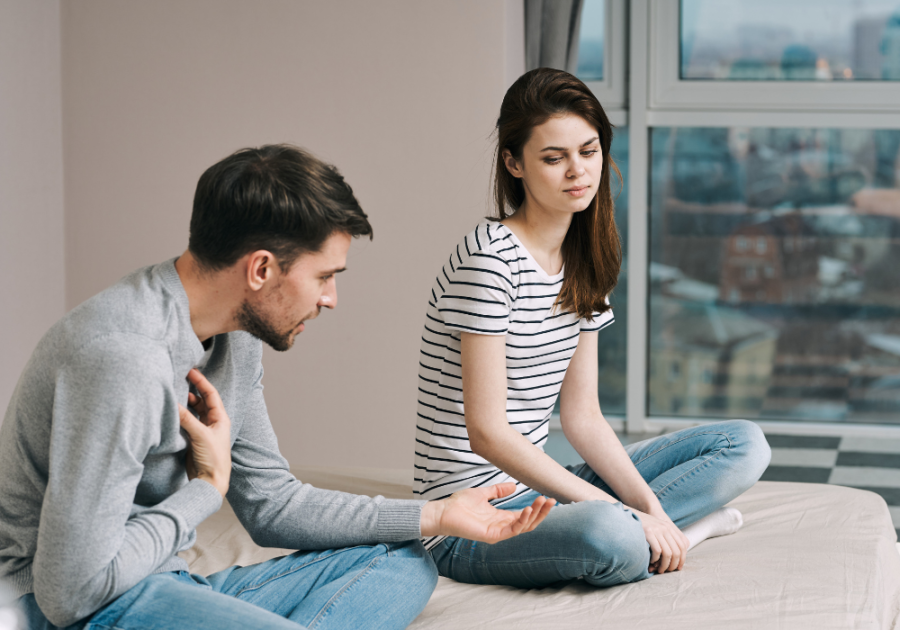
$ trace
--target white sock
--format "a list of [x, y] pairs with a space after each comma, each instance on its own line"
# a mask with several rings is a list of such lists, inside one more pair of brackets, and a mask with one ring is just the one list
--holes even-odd
[[732, 534], [738, 531], [743, 523], [742, 515], [736, 508], [722, 508], [684, 528], [681, 532], [689, 539], [689, 550], [701, 542], [709, 538]]

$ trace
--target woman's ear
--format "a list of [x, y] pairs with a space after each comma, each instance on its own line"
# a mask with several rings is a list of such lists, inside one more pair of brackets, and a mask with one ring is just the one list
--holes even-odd
[[522, 178], [523, 174], [519, 165], [519, 164], [508, 149], [504, 149], [502, 153], [503, 162], [508, 171], [514, 178]]

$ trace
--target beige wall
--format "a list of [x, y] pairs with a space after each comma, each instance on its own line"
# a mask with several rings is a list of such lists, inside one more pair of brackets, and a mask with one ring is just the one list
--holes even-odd
[[4, 0], [0, 5], [0, 270], [0, 401], [0, 419], [4, 413], [20, 372], [41, 336], [64, 312], [62, 148], [60, 79], [60, 9], [58, 0]]
[[489, 209], [490, 135], [505, 86], [522, 60], [508, 21], [521, 18], [519, 4], [508, 0], [422, 1], [170, 0], [123, 2], [117, 0], [71, 0], [63, 4], [62, 19], [67, 302], [69, 309], [135, 268], [178, 255], [185, 247], [194, 184], [203, 169], [240, 146], [292, 141], [339, 166], [374, 223], [375, 241], [353, 244], [346, 273], [339, 276], [339, 306], [310, 324], [291, 352], [265, 354], [267, 402], [282, 448], [293, 464], [411, 468], [418, 346], [428, 288], [448, 251]]

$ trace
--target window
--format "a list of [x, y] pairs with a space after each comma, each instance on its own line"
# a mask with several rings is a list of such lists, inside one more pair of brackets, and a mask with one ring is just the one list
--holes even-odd
[[[688, 359], [718, 357], [720, 369], [732, 373], [748, 373], [750, 364], [761, 361], [770, 367], [759, 383], [730, 380], [726, 387], [706, 395], [692, 415], [864, 422], [896, 422], [900, 415], [900, 396], [885, 400], [878, 387], [886, 369], [900, 373], [900, 252], [900, 130], [751, 128], [747, 145], [735, 149], [729, 129], [659, 127], [651, 132], [651, 264], [674, 270], [682, 284], [651, 284], [651, 310], [660, 314], [651, 320], [651, 355], [677, 353]], [[756, 260], [746, 260], [750, 242], [769, 263], [761, 274]], [[700, 299], [697, 292], [680, 290], [687, 282], [709, 286], [708, 299]], [[723, 165], [712, 177], [703, 166], [708, 161]], [[736, 237], [736, 254], [723, 245], [740, 233], [758, 235]], [[898, 352], [893, 354], [882, 341], [896, 338]], [[672, 389], [651, 379], [650, 392], [661, 399], [655, 388]], [[769, 239], [784, 246], [768, 248]]]
[[612, 177], [615, 202], [615, 217], [622, 241], [623, 249], [623, 262], [617, 286], [610, 298], [615, 318], [615, 323], [598, 335], [599, 377], [599, 400], [604, 413], [615, 415], [625, 415], [628, 311], [628, 263], [627, 252], [628, 230], [628, 192], [629, 154], [628, 150], [629, 140], [628, 127], [621, 127], [615, 130], [610, 153], [622, 175], [624, 185], [620, 187], [616, 178]]
[[600, 394], [604, 413], [623, 416], [630, 431], [649, 431], [658, 423], [745, 417], [765, 421], [900, 425], [900, 273], [900, 91], [900, 1], [882, 0], [585, 0], [581, 29], [579, 72], [619, 126], [612, 153], [627, 179], [615, 210], [626, 254], [619, 285], [611, 299], [618, 322], [600, 340]]
[[680, 15], [680, 79], [730, 81], [774, 80], [787, 81], [847, 81], [900, 80], [900, 5], [894, 0], [867, 0], [863, 2], [835, 0], [682, 0]]
[[767, 242], [765, 237], [757, 237], [756, 242], [756, 254], [765, 254], [767, 250]]
[[577, 76], [585, 82], [601, 82], [604, 78], [606, 7], [606, 0], [585, 0], [582, 9], [579, 37]]
[[651, 50], [649, 106], [653, 109], [736, 110], [745, 111], [783, 111], [786, 106], [801, 111], [895, 111], [898, 91], [895, 83], [900, 77], [900, 4], [887, 0], [631, 0], [632, 18], [638, 9], [646, 9], [649, 38], [632, 30], [633, 35], [642, 36]]
[[627, 123], [623, 110], [626, 104], [626, 54], [627, 4], [626, 0], [583, 0], [579, 31], [577, 75], [590, 87], [603, 105], [613, 124], [620, 125]]

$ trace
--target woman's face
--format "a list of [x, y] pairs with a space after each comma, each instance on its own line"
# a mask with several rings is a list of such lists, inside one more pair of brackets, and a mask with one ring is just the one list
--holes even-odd
[[521, 160], [515, 160], [508, 151], [504, 153], [504, 161], [507, 168], [515, 177], [522, 179], [526, 196], [524, 206], [529, 209], [536, 207], [544, 211], [571, 214], [586, 209], [599, 188], [603, 165], [603, 159], [598, 131], [582, 118], [572, 113], [560, 116], [552, 117], [532, 130], [532, 135], [523, 148]]

